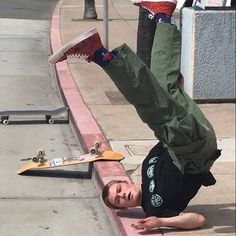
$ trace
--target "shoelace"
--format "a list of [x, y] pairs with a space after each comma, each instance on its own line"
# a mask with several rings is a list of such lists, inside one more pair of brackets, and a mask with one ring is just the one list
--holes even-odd
[[148, 18], [151, 20], [153, 20], [154, 16], [151, 12], [149, 15], [148, 13]]
[[89, 56], [85, 54], [75, 53], [71, 54], [70, 54], [67, 56], [71, 59], [76, 58], [87, 61], [87, 60]]
[[151, 9], [147, 7], [142, 5], [142, 9], [143, 8], [149, 11], [151, 14], [148, 15], [149, 18], [152, 19], [150, 15], [152, 15], [154, 17], [155, 14], [154, 13]]

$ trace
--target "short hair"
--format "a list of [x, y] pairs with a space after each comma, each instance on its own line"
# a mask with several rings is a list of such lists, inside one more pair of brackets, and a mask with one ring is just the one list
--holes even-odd
[[118, 207], [109, 202], [108, 197], [109, 190], [112, 185], [115, 184], [124, 183], [128, 183], [127, 181], [123, 180], [113, 180], [109, 182], [104, 186], [104, 187], [102, 191], [102, 198], [104, 202], [109, 208], [119, 210], [125, 209], [127, 208], [119, 207]]

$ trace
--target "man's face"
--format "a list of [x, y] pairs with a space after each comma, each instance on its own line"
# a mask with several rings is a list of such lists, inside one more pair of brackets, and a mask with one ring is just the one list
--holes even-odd
[[109, 187], [108, 196], [108, 201], [113, 205], [117, 207], [126, 208], [131, 207], [135, 207], [141, 204], [141, 190], [140, 186], [135, 184], [123, 182], [120, 183], [115, 183]]

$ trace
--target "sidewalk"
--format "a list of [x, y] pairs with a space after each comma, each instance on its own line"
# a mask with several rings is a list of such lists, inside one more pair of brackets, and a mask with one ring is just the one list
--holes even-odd
[[[73, 121], [86, 150], [97, 140], [102, 140], [104, 149], [110, 148], [124, 154], [126, 158], [121, 164], [116, 162], [95, 163], [94, 167], [93, 176], [99, 192], [104, 184], [112, 179], [130, 179], [135, 182], [140, 183], [141, 162], [147, 153], [157, 142], [152, 132], [138, 117], [133, 107], [125, 100], [105, 73], [95, 64], [72, 60], [56, 64], [58, 79], [64, 98], [70, 109]], [[235, 146], [235, 104], [206, 104], [200, 106], [207, 117], [215, 128], [220, 149], [223, 149], [221, 158], [214, 166], [212, 170], [217, 180], [217, 185], [207, 189], [203, 187], [197, 197], [193, 199], [187, 210], [201, 213], [205, 215], [208, 221], [207, 225], [203, 229], [193, 231], [159, 230], [155, 231], [155, 235], [219, 235], [235, 235], [235, 217], [234, 213], [235, 199], [235, 171], [234, 166]], [[96, 0], [96, 7], [98, 20], [83, 21], [84, 4], [83, 0], [60, 0], [56, 8], [52, 20], [51, 43], [53, 52], [54, 51], [76, 36], [95, 26], [103, 39], [104, 34], [103, 11], [103, 0]], [[136, 39], [138, 12], [138, 8], [133, 6], [129, 0], [109, 0], [109, 50], [125, 42], [134, 50], [136, 50]], [[140, 208], [116, 213], [115, 211], [106, 209], [110, 216], [119, 235], [140, 235], [140, 232], [132, 229], [129, 225], [144, 215]]]

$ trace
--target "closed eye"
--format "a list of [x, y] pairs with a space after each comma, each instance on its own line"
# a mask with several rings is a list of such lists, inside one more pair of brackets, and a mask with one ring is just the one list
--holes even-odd
[[122, 186], [118, 185], [116, 191], [116, 193], [120, 193], [121, 191], [121, 187]]

